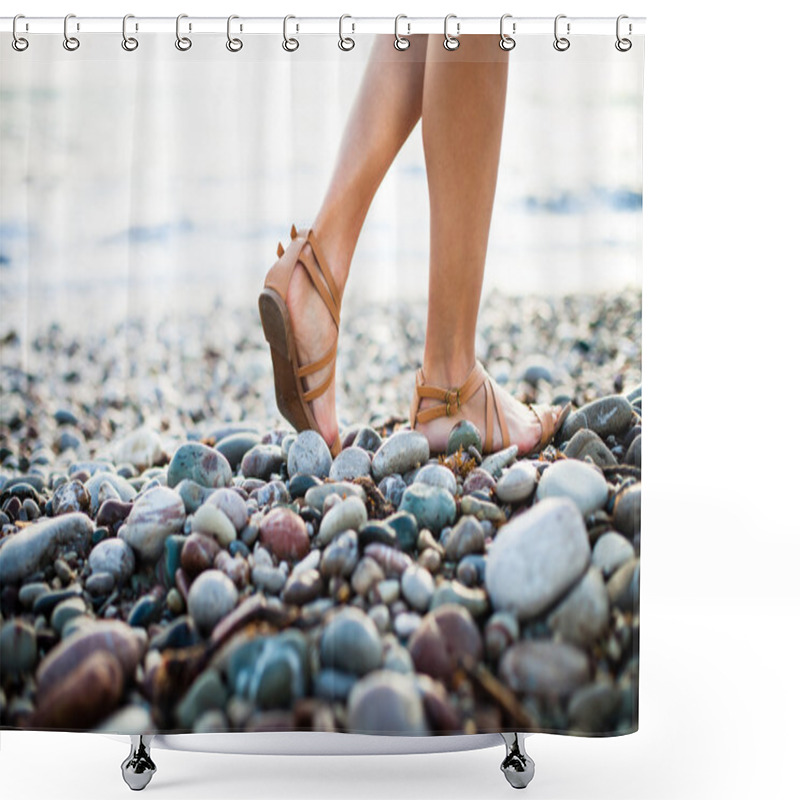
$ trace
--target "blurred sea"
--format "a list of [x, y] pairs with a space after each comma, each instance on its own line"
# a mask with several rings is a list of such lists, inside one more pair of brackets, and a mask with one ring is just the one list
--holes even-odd
[[[0, 335], [13, 328], [22, 335], [58, 318], [64, 325], [101, 326], [129, 314], [155, 319], [181, 308], [211, 306], [212, 301], [255, 304], [265, 272], [274, 260], [277, 240], [286, 241], [291, 223], [310, 224], [323, 196], [349, 110], [363, 70], [366, 41], [360, 58], [347, 58], [330, 41], [306, 42], [293, 58], [261, 56], [252, 45], [243, 59], [229, 56], [220, 42], [198, 44], [189, 58], [174, 51], [174, 37], [156, 35], [140, 53], [126, 54], [119, 46], [119, 36], [96, 36], [76, 53], [65, 53], [58, 37], [39, 38], [22, 59], [7, 47], [0, 79]], [[612, 290], [641, 284], [642, 183], [641, 166], [641, 62], [619, 58], [604, 37], [593, 37], [579, 56], [512, 57], [501, 159], [484, 288], [517, 294]], [[417, 125], [376, 196], [359, 243], [345, 299], [346, 311], [365, 303], [424, 298], [427, 288], [428, 202], [421, 134]]]

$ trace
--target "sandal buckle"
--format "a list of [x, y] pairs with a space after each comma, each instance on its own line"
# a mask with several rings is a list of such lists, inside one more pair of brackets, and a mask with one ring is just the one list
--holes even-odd
[[[453, 416], [456, 412], [461, 410], [461, 403], [460, 388], [448, 390], [445, 394], [446, 417]], [[452, 404], [455, 404], [456, 410], [452, 410]]]

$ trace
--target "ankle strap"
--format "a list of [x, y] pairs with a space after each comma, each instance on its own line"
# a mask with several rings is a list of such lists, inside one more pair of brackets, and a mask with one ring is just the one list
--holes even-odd
[[[420, 367], [416, 374], [415, 397], [410, 421], [412, 428], [419, 422], [423, 424], [440, 417], [455, 415], [461, 408], [479, 389], [484, 383], [486, 376], [480, 364], [477, 361], [462, 386], [456, 388], [448, 389], [425, 384], [424, 372]], [[428, 399], [439, 400], [438, 404], [424, 410], [420, 411], [419, 407], [421, 399]]]

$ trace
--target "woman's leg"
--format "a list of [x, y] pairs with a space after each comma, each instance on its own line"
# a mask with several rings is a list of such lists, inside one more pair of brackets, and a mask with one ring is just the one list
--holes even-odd
[[[412, 36], [412, 51], [399, 52], [393, 47], [394, 36], [378, 36], [375, 41], [359, 92], [350, 114], [329, 187], [321, 208], [312, 226], [340, 291], [344, 288], [358, 237], [374, 195], [389, 167], [421, 115], [427, 36]], [[332, 319], [303, 269], [295, 269], [288, 291], [288, 306], [297, 334], [297, 345], [301, 363], [309, 363], [321, 357], [333, 344], [336, 334]], [[334, 384], [323, 395], [311, 403], [312, 412], [326, 441], [331, 445], [337, 432]], [[307, 388], [311, 389], [323, 382], [329, 372], [325, 369], [307, 378]], [[305, 253], [312, 258], [308, 244]]]
[[[429, 37], [423, 98], [422, 127], [430, 201], [430, 259], [428, 313], [423, 369], [426, 383], [451, 389], [463, 384], [475, 362], [475, 338], [489, 230], [496, 185], [506, 96], [508, 54], [499, 48], [496, 36], [464, 36], [457, 51], [447, 52], [436, 37]], [[532, 411], [498, 387], [497, 398], [505, 413], [511, 441], [523, 452], [533, 449], [541, 438], [541, 428]], [[429, 438], [433, 450], [443, 451], [451, 427], [463, 417], [475, 423], [485, 437], [485, 393], [479, 390], [457, 415], [416, 425]], [[499, 420], [495, 419], [493, 442], [499, 441]], [[435, 403], [429, 400], [421, 402], [421, 410]]]

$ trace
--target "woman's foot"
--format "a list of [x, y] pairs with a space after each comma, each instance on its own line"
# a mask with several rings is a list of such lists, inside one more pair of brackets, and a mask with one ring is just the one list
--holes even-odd
[[[441, 416], [426, 422], [417, 421], [414, 428], [425, 435], [429, 442], [432, 454], [445, 452], [449, 435], [453, 427], [462, 420], [469, 420], [480, 430], [485, 455], [487, 442], [486, 409], [487, 402], [492, 403], [492, 451], [496, 452], [503, 447], [499, 413], [492, 400], [492, 393], [482, 386], [450, 416]], [[539, 451], [542, 438], [542, 425], [530, 407], [517, 400], [506, 390], [494, 383], [494, 397], [504, 416], [510, 443], [518, 446], [520, 456]], [[446, 387], [452, 385], [437, 375], [435, 370], [430, 370], [431, 374], [425, 373], [425, 385]], [[419, 405], [419, 412], [442, 404], [433, 398], [422, 398]], [[555, 426], [560, 411], [559, 407], [548, 407], [545, 412], [550, 414]]]
[[[289, 285], [286, 301], [293, 328], [300, 366], [307, 365], [320, 359], [335, 345], [338, 335], [335, 323], [322, 298], [303, 267], [299, 265], [294, 269]], [[323, 394], [309, 402], [312, 413], [322, 435], [328, 445], [332, 446], [338, 434], [334, 379]], [[331, 364], [303, 378], [304, 390], [309, 391], [321, 385], [335, 369], [335, 359]], [[301, 250], [301, 257], [311, 270], [320, 270], [310, 244], [306, 243]]]

